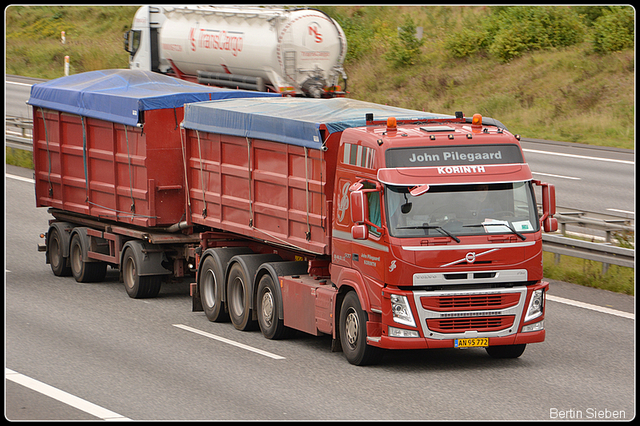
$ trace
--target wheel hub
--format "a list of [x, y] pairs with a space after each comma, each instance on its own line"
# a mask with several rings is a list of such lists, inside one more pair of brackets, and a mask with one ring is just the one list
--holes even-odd
[[274, 302], [272, 293], [270, 291], [266, 291], [262, 297], [262, 315], [265, 325], [271, 326], [273, 319]]
[[345, 327], [348, 343], [351, 347], [356, 346], [359, 331], [359, 327], [358, 318], [356, 312], [352, 310], [347, 314], [345, 323]]

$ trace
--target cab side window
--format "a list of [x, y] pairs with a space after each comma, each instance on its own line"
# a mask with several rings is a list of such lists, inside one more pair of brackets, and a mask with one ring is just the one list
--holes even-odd
[[[381, 227], [381, 219], [380, 196], [380, 192], [367, 192], [368, 209], [369, 213], [369, 221], [379, 227]], [[369, 226], [369, 231], [375, 236], [379, 238], [380, 234], [374, 226]], [[363, 188], [366, 189], [372, 189], [376, 186], [366, 181]]]

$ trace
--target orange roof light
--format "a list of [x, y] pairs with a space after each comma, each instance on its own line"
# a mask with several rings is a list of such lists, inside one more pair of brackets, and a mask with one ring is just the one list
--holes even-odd
[[395, 117], [389, 117], [387, 120], [387, 131], [397, 130], [397, 121]]
[[482, 115], [478, 113], [476, 114], [474, 114], [472, 120], [472, 125], [482, 125]]

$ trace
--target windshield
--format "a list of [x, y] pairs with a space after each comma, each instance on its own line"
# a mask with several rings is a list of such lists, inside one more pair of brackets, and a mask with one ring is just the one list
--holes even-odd
[[388, 218], [388, 227], [391, 235], [397, 237], [456, 236], [513, 233], [524, 239], [524, 234], [537, 231], [539, 227], [536, 204], [530, 182], [431, 186], [426, 192], [414, 197], [408, 191], [412, 188], [396, 186], [387, 186], [385, 190], [386, 209]]

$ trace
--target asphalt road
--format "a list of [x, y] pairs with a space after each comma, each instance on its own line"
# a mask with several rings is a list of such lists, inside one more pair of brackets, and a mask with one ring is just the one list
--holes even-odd
[[560, 212], [566, 208], [618, 216], [625, 218], [634, 219], [635, 209], [635, 152], [631, 150], [592, 146], [581, 144], [528, 139], [520, 141], [526, 160], [530, 165], [534, 178], [555, 184], [556, 188], [556, 201]]
[[380, 365], [367, 367], [350, 366], [341, 353], [331, 353], [328, 338], [299, 335], [287, 341], [269, 341], [258, 332], [237, 332], [231, 324], [210, 323], [202, 313], [191, 313], [188, 285], [179, 282], [163, 287], [158, 299], [131, 300], [117, 279], [117, 271], [110, 271], [105, 283], [79, 284], [72, 278], [56, 278], [36, 248], [50, 218], [45, 209], [36, 209], [31, 171], [8, 166], [5, 182], [5, 416], [11, 420], [87, 420], [91, 419], [172, 420], [543, 420], [569, 418], [595, 419], [622, 415], [627, 421], [635, 417], [635, 319], [633, 297], [562, 283], [552, 283], [547, 304], [547, 341], [528, 346], [524, 354], [516, 360], [494, 360], [481, 349], [388, 352]]

